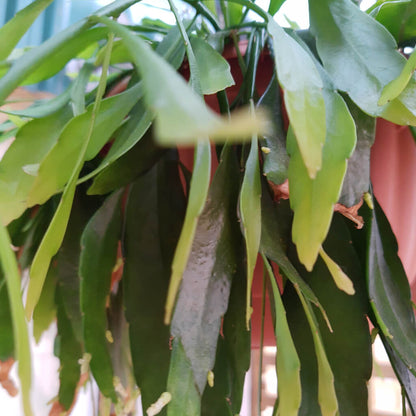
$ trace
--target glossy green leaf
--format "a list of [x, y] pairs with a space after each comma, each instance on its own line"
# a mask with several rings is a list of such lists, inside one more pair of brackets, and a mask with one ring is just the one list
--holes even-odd
[[9, 298], [6, 282], [2, 273], [0, 281], [0, 361], [3, 362], [12, 357], [14, 357], [15, 348], [14, 345], [14, 340], [12, 320]]
[[173, 341], [171, 362], [169, 371], [168, 390], [172, 394], [172, 399], [167, 408], [167, 416], [183, 416], [184, 414], [191, 415], [200, 415], [200, 398], [197, 386], [196, 387], [191, 365], [187, 357], [183, 346], [180, 339], [175, 338]]
[[282, 184], [287, 178], [287, 174], [289, 159], [286, 149], [286, 134], [284, 129], [280, 93], [279, 86], [275, 74], [269, 85], [257, 105], [265, 107], [268, 111], [272, 118], [274, 130], [273, 135], [265, 135], [261, 140], [261, 148], [264, 162], [262, 169], [268, 180], [276, 184]]
[[370, 15], [386, 27], [399, 43], [410, 41], [416, 36], [416, 4], [414, 0], [402, 0], [400, 1], [386, 1], [379, 4], [371, 11]]
[[247, 264], [247, 283], [246, 306], [246, 324], [248, 329], [252, 311], [251, 306], [251, 290], [255, 266], [260, 245], [261, 231], [261, 192], [260, 171], [258, 151], [258, 138], [253, 136], [251, 144], [250, 152], [246, 163], [244, 176], [240, 194], [239, 209], [246, 246]]
[[81, 346], [74, 333], [70, 319], [67, 315], [61, 296], [63, 291], [58, 289], [56, 294], [57, 314], [57, 337], [55, 341], [55, 353], [58, 357], [60, 361], [60, 366], [59, 377], [60, 383], [58, 395], [59, 402], [65, 409], [69, 409], [74, 399], [76, 388], [81, 375], [79, 360], [82, 358], [83, 351]]
[[381, 337], [384, 346], [389, 357], [390, 361], [398, 379], [404, 390], [406, 398], [412, 412], [412, 416], [416, 416], [416, 377], [408, 368], [403, 362], [397, 354], [383, 335]]
[[71, 114], [70, 108], [64, 108], [58, 112], [41, 119], [31, 121], [21, 128], [18, 132], [16, 138], [0, 162], [0, 193], [2, 202], [0, 205], [0, 216], [5, 224], [18, 217], [24, 212], [27, 207], [27, 198], [30, 190], [36, 178], [24, 172], [23, 168], [24, 166], [40, 164], [47, 154], [57, 141], [62, 130], [69, 119]]
[[90, 79], [90, 77], [95, 68], [93, 64], [86, 62], [80, 70], [78, 75], [72, 86], [70, 94], [71, 101], [74, 117], [84, 113], [85, 109], [85, 94], [87, 85]]
[[19, 362], [18, 369], [18, 375], [20, 380], [23, 408], [26, 416], [32, 416], [32, 412], [30, 399], [31, 381], [31, 357], [29, 341], [28, 330], [25, 318], [21, 293], [20, 275], [15, 254], [12, 249], [9, 235], [6, 227], [0, 224], [0, 255], [1, 267], [5, 277], [10, 305], [15, 346], [15, 359]]
[[[62, 132], [59, 139], [40, 165], [37, 177], [28, 197], [29, 206], [45, 202], [51, 196], [62, 189], [68, 181], [79, 158], [81, 150], [85, 145], [87, 135], [90, 135], [82, 162], [89, 160], [96, 156], [102, 147], [110, 138], [115, 129], [121, 124], [125, 116], [140, 97], [140, 85], [136, 84], [135, 86], [120, 94], [103, 100], [98, 113], [93, 118], [94, 104], [90, 105], [85, 113], [71, 119]], [[90, 133], [90, 124], [94, 119], [94, 128]]]
[[222, 119], [206, 107], [203, 101], [186, 83], [183, 78], [141, 39], [133, 34], [126, 28], [106, 18], [99, 18], [98, 22], [108, 25], [115, 33], [123, 39], [131, 54], [134, 63], [137, 67], [143, 80], [146, 105], [155, 112], [155, 136], [163, 145], [171, 145], [179, 143], [195, 143], [202, 138], [207, 137], [213, 140], [220, 140], [224, 141], [228, 139], [241, 140], [249, 138], [254, 133], [268, 128], [267, 124], [261, 115], [256, 116], [241, 112], [230, 119], [226, 118]]
[[[31, 318], [35, 307], [39, 299], [47, 272], [52, 258], [57, 252], [63, 240], [69, 219], [78, 178], [80, 172], [84, 161], [90, 150], [90, 144], [95, 145], [91, 140], [94, 135], [94, 129], [99, 113], [102, 96], [104, 95], [112, 43], [114, 36], [110, 34], [107, 46], [108, 52], [104, 61], [100, 81], [98, 86], [96, 98], [91, 113], [91, 118], [86, 124], [82, 125], [83, 129], [81, 131], [76, 131], [84, 140], [77, 153], [68, 182], [54, 216], [43, 238], [30, 269], [30, 278], [28, 287], [26, 307], [25, 309], [27, 317]], [[76, 123], [82, 115], [74, 119]]]
[[268, 31], [271, 36], [278, 80], [284, 92], [284, 99], [289, 118], [295, 134], [298, 146], [308, 173], [311, 178], [316, 177], [317, 173], [321, 168], [322, 162], [322, 148], [324, 144], [326, 128], [325, 119], [325, 104], [322, 91], [323, 85], [321, 78], [313, 60], [298, 42], [286, 33], [277, 23], [270, 19], [268, 23]]
[[367, 266], [368, 291], [371, 305], [378, 324], [388, 342], [412, 373], [416, 376], [416, 329], [415, 318], [412, 306], [409, 284], [401, 262], [397, 254], [397, 242], [388, 222], [378, 203], [367, 220], [369, 233], [369, 240]]
[[230, 67], [227, 61], [204, 40], [197, 37], [191, 37], [190, 40], [195, 56], [198, 68], [202, 93], [203, 94], [213, 94], [235, 84], [234, 80], [231, 74]]
[[286, 0], [271, 0], [269, 5], [268, 12], [271, 16], [274, 16], [278, 11], [285, 1]]
[[239, 414], [241, 409], [244, 389], [245, 377], [250, 366], [251, 352], [251, 332], [247, 329], [244, 311], [247, 286], [246, 272], [243, 260], [244, 245], [240, 232], [239, 237], [233, 244], [238, 259], [237, 268], [233, 280], [228, 304], [228, 308], [223, 320], [223, 331], [225, 346], [228, 356], [230, 376], [230, 393], [226, 401], [230, 404], [233, 414]]
[[51, 324], [56, 318], [57, 313], [55, 301], [55, 292], [57, 281], [57, 271], [55, 266], [51, 266], [48, 271], [42, 293], [33, 314], [33, 336], [38, 344], [43, 333], [43, 332], [47, 330]]
[[278, 410], [279, 414], [290, 416], [297, 416], [301, 401], [300, 361], [291, 335], [286, 316], [286, 312], [281, 299], [280, 291], [278, 287], [271, 267], [266, 257], [263, 254], [263, 260], [270, 280], [273, 296], [275, 315], [275, 331], [277, 351], [276, 356], [276, 369], [278, 380], [278, 395], [279, 399]]
[[201, 396], [206, 385], [208, 372], [213, 369], [217, 342], [221, 326], [221, 318], [226, 313], [231, 284], [237, 265], [236, 253], [233, 244], [234, 240], [239, 237], [239, 232], [236, 211], [239, 183], [239, 171], [236, 158], [228, 144], [224, 149], [220, 163], [213, 180], [205, 207], [198, 219], [194, 239], [176, 303], [171, 326], [172, 335], [181, 340], [185, 353], [191, 364], [195, 383]]
[[221, 5], [224, 15], [225, 21], [227, 26], [235, 25], [239, 25], [241, 22], [243, 15], [243, 5], [235, 2], [233, 2], [221, 0]]
[[105, 194], [115, 190], [132, 182], [141, 175], [151, 168], [160, 158], [166, 150], [155, 145], [152, 134], [148, 131], [133, 148], [113, 162], [109, 164], [107, 168], [97, 168], [98, 173], [91, 186], [88, 190], [88, 194]]
[[102, 394], [116, 402], [117, 398], [113, 384], [113, 370], [106, 337], [108, 326], [106, 313], [107, 309], [106, 305], [109, 294], [113, 269], [116, 263], [118, 244], [121, 232], [122, 219], [121, 214], [121, 190], [111, 195], [89, 221], [82, 235], [81, 242], [81, 251], [79, 272], [81, 281], [80, 294], [80, 301], [83, 318], [83, 332], [86, 352], [91, 354], [90, 368]]
[[[400, 75], [406, 63], [406, 59], [396, 50], [397, 46], [395, 40], [385, 28], [359, 9], [354, 3], [348, 0], [319, 0], [310, 3], [310, 14], [312, 30], [317, 39], [317, 47], [319, 55], [333, 80], [336, 88], [347, 92], [353, 101], [364, 111], [373, 116], [379, 116], [398, 124], [409, 124], [416, 125], [416, 79], [412, 78], [403, 92], [395, 99], [383, 106], [377, 104], [385, 85]], [[360, 74], [359, 78], [351, 74]]]
[[7, 39], [7, 41], [2, 42], [0, 46], [0, 60], [5, 60], [16, 46], [19, 41], [39, 15], [53, 0], [35, 0], [23, 9], [16, 13], [16, 15], [3, 26], [0, 29], [0, 39]]
[[[371, 353], [371, 342], [366, 315], [368, 311], [368, 306], [360, 262], [350, 242], [351, 238], [341, 216], [335, 216], [329, 235], [324, 247], [337, 263], [342, 264], [353, 281], [357, 290], [355, 295], [350, 296], [340, 291], [336, 286], [323, 261], [319, 259], [311, 273], [307, 273], [301, 268], [299, 269], [304, 277], [318, 296], [327, 312], [332, 325], [333, 331], [329, 331], [324, 321], [319, 318], [319, 327], [323, 343], [334, 377], [335, 390], [339, 407], [339, 414], [347, 416], [364, 415], [368, 413], [367, 404], [368, 400], [367, 383], [371, 375], [372, 362]], [[318, 370], [310, 346], [312, 339], [307, 330], [307, 323], [301, 316], [303, 312], [300, 304], [296, 304], [294, 290], [285, 290], [284, 296], [290, 326], [301, 361], [301, 370], [303, 399], [299, 415], [303, 416], [321, 414], [318, 407], [318, 395], [317, 388]]]
[[379, 97], [378, 105], [382, 106], [394, 99], [398, 97], [404, 90], [408, 84], [415, 70], [416, 66], [416, 49], [409, 57], [399, 76], [395, 79], [388, 83], [383, 89], [380, 98]]
[[357, 143], [352, 155], [348, 161], [347, 171], [345, 175], [340, 197], [338, 202], [348, 207], [358, 204], [362, 198], [364, 193], [370, 189], [370, 151], [375, 139], [376, 119], [366, 114], [348, 99], [347, 103], [351, 114], [355, 122], [357, 139]]
[[323, 91], [325, 99], [327, 120], [327, 128], [325, 144], [323, 150], [322, 168], [317, 174], [315, 179], [311, 179], [305, 166], [292, 129], [288, 131], [288, 151], [291, 156], [289, 164], [289, 175], [290, 201], [294, 214], [292, 233], [293, 242], [296, 244], [299, 258], [308, 270], [312, 269], [318, 255], [320, 247], [328, 232], [333, 212], [333, 206], [338, 200], [347, 166], [347, 159], [353, 151], [356, 141], [356, 132], [354, 122], [343, 99], [327, 85]]
[[[0, 80], [0, 104], [29, 76], [39, 67], [46, 64], [50, 58], [59, 53], [69, 43], [72, 41], [95, 24], [85, 19], [81, 20], [46, 41], [40, 46], [32, 49], [14, 62], [10, 70]], [[117, 0], [95, 12], [96, 16], [118, 16], [121, 12], [137, 2], [137, 0]], [[72, 54], [69, 58], [70, 60], [73, 56]]]
[[[165, 302], [169, 281], [171, 260], [179, 233], [185, 204], [176, 164], [168, 169], [164, 169], [165, 162], [161, 162], [142, 176], [131, 186], [126, 208], [125, 232], [123, 253], [125, 260], [123, 279], [124, 283], [124, 301], [126, 308], [126, 318], [129, 324], [130, 342], [135, 377], [142, 394], [142, 403], [145, 411], [166, 389], [166, 381], [168, 376], [170, 355], [169, 344], [170, 329], [163, 323]], [[165, 258], [166, 250], [170, 253]]]
[[181, 282], [189, 259], [197, 225], [198, 219], [204, 207], [208, 192], [210, 178], [211, 160], [211, 151], [209, 141], [203, 141], [198, 144], [195, 150], [194, 163], [193, 172], [189, 192], [188, 203], [185, 219], [179, 240], [176, 249], [172, 265], [172, 271], [166, 304], [165, 323], [170, 323], [174, 305]]

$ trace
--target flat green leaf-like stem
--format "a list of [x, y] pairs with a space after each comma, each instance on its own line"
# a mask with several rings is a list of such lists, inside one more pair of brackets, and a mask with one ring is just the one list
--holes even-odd
[[80, 297], [81, 308], [83, 315], [83, 326], [85, 349], [91, 356], [90, 368], [102, 394], [116, 402], [117, 398], [113, 385], [113, 373], [111, 359], [107, 344], [106, 334], [107, 326], [106, 304], [110, 289], [112, 272], [116, 262], [118, 244], [121, 232], [122, 219], [121, 214], [121, 199], [122, 191], [118, 191], [109, 197], [91, 219], [84, 230], [81, 240], [80, 273], [81, 282]]

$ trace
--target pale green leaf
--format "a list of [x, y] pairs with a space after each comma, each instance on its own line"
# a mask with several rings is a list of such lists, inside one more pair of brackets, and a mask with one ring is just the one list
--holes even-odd
[[317, 173], [321, 168], [322, 162], [322, 150], [325, 140], [326, 127], [325, 122], [325, 103], [322, 91], [323, 85], [321, 78], [312, 58], [297, 41], [287, 34], [277, 23], [270, 19], [268, 23], [268, 29], [273, 45], [277, 76], [284, 93], [284, 98], [287, 111], [304, 163], [311, 178], [316, 177]]
[[261, 193], [260, 170], [258, 152], [258, 140], [255, 135], [252, 139], [250, 152], [246, 163], [245, 172], [241, 188], [240, 195], [239, 208], [245, 240], [247, 257], [247, 283], [246, 306], [246, 324], [248, 329], [251, 315], [251, 289], [256, 261], [260, 245], [261, 231]]
[[0, 29], [0, 39], [4, 39], [0, 44], [0, 60], [5, 60], [16, 46], [19, 41], [39, 15], [53, 0], [35, 0], [28, 5], [28, 6], [16, 13], [16, 15], [3, 26]]
[[288, 150], [291, 157], [289, 164], [290, 205], [294, 211], [294, 219], [292, 229], [293, 240], [296, 245], [299, 258], [308, 270], [311, 270], [315, 262], [322, 244], [328, 232], [332, 217], [334, 204], [338, 201], [347, 167], [347, 159], [353, 151], [356, 141], [356, 131], [354, 122], [343, 99], [327, 86], [324, 90], [324, 94], [327, 112], [327, 126], [326, 139], [323, 151], [322, 169], [318, 173], [315, 179], [310, 179], [291, 128], [288, 133]]

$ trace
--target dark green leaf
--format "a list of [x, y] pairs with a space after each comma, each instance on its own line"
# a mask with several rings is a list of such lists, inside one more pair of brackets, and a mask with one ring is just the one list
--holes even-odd
[[236, 269], [237, 261], [233, 242], [239, 234], [238, 223], [235, 215], [238, 195], [238, 183], [239, 171], [235, 156], [228, 145], [223, 152], [221, 161], [213, 180], [205, 207], [199, 218], [191, 251], [178, 296], [172, 321], [171, 330], [174, 337], [180, 339], [187, 357], [191, 363], [195, 383], [201, 396], [206, 385], [208, 373], [214, 366], [216, 346], [221, 324], [221, 319], [227, 309], [232, 279]]
[[332, 77], [336, 88], [347, 92], [354, 102], [364, 111], [373, 116], [380, 116], [397, 124], [409, 124], [416, 125], [416, 79], [412, 78], [403, 93], [396, 99], [383, 106], [377, 104], [385, 85], [398, 77], [406, 63], [406, 59], [396, 50], [397, 46], [395, 40], [385, 28], [359, 9], [351, 0], [318, 0], [310, 3], [310, 13], [312, 30], [317, 39], [317, 49], [326, 69]]
[[278, 80], [284, 92], [284, 99], [289, 118], [295, 134], [297, 143], [309, 176], [314, 179], [322, 164], [322, 149], [325, 139], [326, 126], [325, 121], [325, 104], [322, 92], [323, 84], [314, 62], [310, 56], [296, 40], [290, 36], [273, 20], [269, 20], [268, 30], [272, 40]]
[[82, 348], [74, 333], [70, 318], [66, 313], [65, 307], [62, 301], [62, 289], [58, 288], [56, 293], [57, 315], [57, 322], [58, 334], [55, 342], [58, 347], [57, 355], [60, 361], [60, 368], [59, 377], [60, 383], [58, 396], [59, 402], [65, 409], [69, 409], [74, 399], [76, 388], [81, 375], [80, 368], [78, 361], [82, 356]]
[[271, 0], [269, 5], [268, 12], [270, 15], [274, 16], [283, 4], [286, 1], [284, 0]]
[[16, 138], [0, 162], [0, 194], [2, 203], [0, 205], [0, 216], [4, 223], [8, 223], [12, 220], [19, 217], [25, 210], [27, 206], [27, 198], [30, 190], [36, 178], [28, 174], [24, 171], [24, 166], [35, 166], [41, 163], [42, 161], [57, 141], [63, 128], [71, 116], [71, 112], [67, 106], [58, 112], [44, 118], [31, 121], [24, 125], [18, 132]]
[[266, 176], [268, 180], [276, 184], [282, 184], [287, 178], [287, 174], [289, 159], [286, 149], [286, 134], [284, 130], [280, 94], [280, 90], [277, 82], [276, 75], [274, 75], [267, 89], [259, 101], [258, 105], [264, 106], [268, 110], [273, 122], [274, 130], [273, 135], [265, 135], [261, 141], [264, 162], [263, 165], [263, 172]]
[[90, 368], [102, 394], [116, 402], [117, 398], [113, 385], [113, 373], [111, 359], [108, 349], [106, 334], [108, 327], [106, 312], [106, 305], [110, 290], [112, 273], [116, 262], [118, 244], [121, 232], [122, 219], [121, 214], [121, 190], [111, 195], [89, 221], [83, 232], [81, 240], [81, 251], [79, 271], [81, 281], [80, 294], [80, 301], [83, 318], [83, 332], [86, 352], [91, 354]]
[[35, 0], [28, 5], [28, 6], [16, 13], [16, 15], [3, 26], [0, 29], [0, 38], [8, 41], [1, 42], [0, 49], [0, 61], [6, 59], [15, 47], [21, 38], [40, 14], [53, 0]]
[[173, 341], [171, 363], [169, 371], [168, 390], [172, 394], [172, 399], [167, 408], [167, 416], [200, 415], [200, 395], [194, 379], [191, 363], [187, 357], [183, 346], [180, 339], [176, 338]]
[[416, 416], [416, 377], [408, 368], [403, 362], [397, 354], [383, 335], [380, 335], [388, 355], [393, 368], [399, 381], [403, 388], [409, 405], [411, 409], [413, 416]]
[[[127, 203], [126, 212], [124, 247], [125, 264], [123, 277], [124, 285], [124, 300], [126, 307], [126, 317], [129, 324], [131, 350], [135, 377], [142, 394], [142, 403], [145, 411], [166, 389], [166, 382], [168, 374], [170, 353], [169, 348], [169, 328], [163, 324], [164, 308], [170, 273], [170, 263], [165, 263], [162, 251], [161, 239], [166, 238], [171, 246], [171, 253], [178, 238], [167, 231], [166, 221], [171, 221], [179, 227], [182, 220], [182, 213], [178, 213], [173, 207], [184, 199], [178, 178], [167, 192], [167, 188], [161, 184], [171, 179], [165, 175], [173, 175], [173, 171], [165, 171], [160, 179], [160, 190], [158, 182], [158, 167], [154, 166], [150, 171], [139, 178], [131, 187]], [[171, 216], [166, 218], [166, 211], [170, 211]], [[176, 214], [172, 219], [172, 212]], [[179, 171], [176, 170], [176, 179]]]
[[116, 160], [108, 165], [108, 167], [103, 169], [94, 179], [93, 183], [88, 190], [88, 194], [105, 194], [128, 184], [151, 168], [161, 157], [165, 150], [157, 146], [154, 141], [151, 131], [148, 130], [139, 142], [132, 147], [129, 151], [121, 156]]
[[338, 202], [343, 205], [350, 207], [359, 203], [362, 198], [364, 193], [370, 189], [370, 151], [375, 139], [375, 133], [376, 121], [373, 117], [369, 116], [359, 109], [355, 104], [348, 100], [349, 110], [355, 122], [357, 138], [357, 143], [354, 151], [348, 162], [347, 171], [344, 180], [340, 197]]
[[416, 376], [416, 328], [415, 319], [408, 280], [397, 252], [397, 242], [388, 222], [379, 205], [375, 202], [375, 207], [367, 221], [369, 233], [369, 240], [367, 266], [368, 289], [371, 306], [378, 324], [386, 339], [411, 372]]

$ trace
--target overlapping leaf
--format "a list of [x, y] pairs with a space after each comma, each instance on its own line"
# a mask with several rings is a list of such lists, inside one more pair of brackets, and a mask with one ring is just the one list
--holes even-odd
[[377, 202], [374, 209], [370, 214], [368, 219], [369, 241], [367, 260], [367, 276], [370, 301], [376, 320], [386, 339], [410, 371], [416, 376], [416, 329], [415, 318], [412, 306], [409, 284], [401, 262], [397, 254], [397, 242], [386, 218]]
[[286, 33], [277, 23], [270, 19], [268, 23], [268, 31], [272, 41], [278, 80], [284, 92], [285, 104], [301, 155], [309, 176], [314, 179], [322, 164], [322, 150], [325, 140], [326, 124], [325, 119], [325, 104], [322, 92], [323, 83], [313, 60], [298, 42]]
[[180, 340], [191, 365], [194, 381], [201, 396], [206, 385], [208, 372], [213, 369], [214, 365], [216, 346], [221, 324], [221, 317], [226, 313], [232, 280], [236, 268], [237, 262], [235, 250], [233, 243], [239, 236], [238, 222], [235, 215], [237, 202], [238, 186], [238, 167], [236, 159], [228, 145], [223, 152], [221, 161], [212, 183], [205, 207], [199, 218], [191, 251], [176, 304], [171, 327], [172, 335]]
[[249, 138], [254, 133], [268, 129], [267, 124], [261, 116], [251, 116], [246, 113], [240, 113], [229, 120], [220, 118], [207, 108], [201, 97], [194, 93], [179, 74], [157, 54], [141, 39], [133, 34], [126, 28], [106, 18], [99, 18], [98, 22], [106, 24], [115, 33], [122, 38], [131, 54], [134, 63], [138, 69], [143, 80], [146, 105], [155, 112], [155, 134], [159, 141], [166, 145], [181, 143], [194, 143], [204, 137], [225, 141], [229, 139], [241, 140]]
[[380, 116], [397, 124], [416, 124], [416, 78], [412, 78], [405, 89], [397, 98], [382, 106], [377, 105], [383, 89], [389, 82], [398, 77], [406, 63], [406, 59], [398, 52], [395, 40], [385, 28], [359, 9], [354, 3], [348, 0], [319, 0], [310, 3], [311, 28], [317, 39], [317, 49], [326, 69], [332, 77], [336, 88], [347, 92], [352, 99], [363, 111], [374, 116]]
[[106, 335], [108, 326], [106, 312], [107, 299], [109, 295], [113, 269], [116, 263], [117, 249], [121, 231], [122, 220], [121, 215], [121, 190], [111, 195], [89, 221], [82, 235], [81, 242], [81, 251], [79, 272], [81, 281], [80, 294], [80, 302], [83, 315], [83, 332], [86, 352], [90, 353], [92, 357], [90, 364], [91, 371], [103, 395], [110, 398], [115, 402], [117, 398], [113, 385], [113, 373], [111, 359], [108, 349]]
[[326, 138], [323, 153], [322, 168], [317, 174], [315, 179], [311, 179], [305, 166], [292, 130], [288, 131], [288, 151], [291, 156], [289, 164], [289, 180], [291, 208], [295, 211], [292, 230], [293, 241], [296, 245], [300, 260], [308, 270], [312, 269], [318, 255], [320, 247], [328, 232], [333, 212], [333, 206], [338, 200], [347, 166], [347, 159], [353, 151], [356, 141], [356, 132], [354, 122], [343, 99], [327, 85], [323, 91], [326, 105], [327, 125]]

